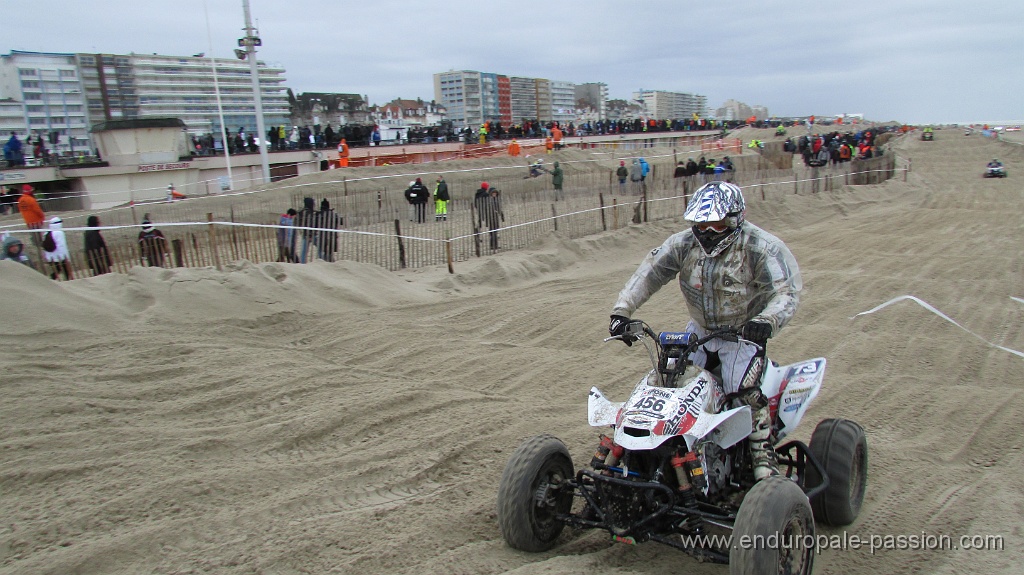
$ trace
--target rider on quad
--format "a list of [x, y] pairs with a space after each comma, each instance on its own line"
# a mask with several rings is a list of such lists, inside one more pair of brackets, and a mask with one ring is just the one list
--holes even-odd
[[759, 387], [766, 360], [765, 343], [794, 316], [803, 282], [795, 258], [781, 240], [744, 219], [745, 203], [739, 186], [725, 182], [710, 182], [696, 191], [683, 215], [692, 227], [668, 237], [663, 245], [650, 252], [622, 289], [612, 310], [609, 331], [612, 336], [624, 336], [630, 316], [659, 289], [677, 276], [691, 319], [685, 330], [703, 338], [709, 331], [732, 327], [741, 331], [744, 341], [712, 340], [693, 355], [694, 363], [709, 369], [720, 364], [725, 392], [752, 409], [753, 428], [748, 437], [755, 477], [758, 481], [780, 473], [771, 439], [771, 417], [767, 398]]
[[543, 166], [543, 159], [538, 158], [529, 164], [529, 177], [538, 177], [542, 173], [547, 171]]
[[987, 168], [1002, 168], [1003, 164], [997, 159], [993, 159], [992, 161], [987, 164]]

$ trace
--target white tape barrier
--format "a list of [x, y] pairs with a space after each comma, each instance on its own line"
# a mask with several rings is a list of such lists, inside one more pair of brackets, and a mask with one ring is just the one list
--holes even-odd
[[[905, 300], [910, 300], [915, 302], [935, 314], [970, 334], [990, 346], [1007, 352], [1020, 357], [1024, 359], [1024, 353], [992, 343], [970, 330], [966, 328], [945, 314], [926, 302], [914, 296], [908, 295], [903, 295], [888, 301], [870, 310], [859, 313], [849, 319], [853, 320], [861, 316], [871, 314], [898, 302]], [[1024, 304], [1024, 300], [1011, 296], [1011, 298]]]

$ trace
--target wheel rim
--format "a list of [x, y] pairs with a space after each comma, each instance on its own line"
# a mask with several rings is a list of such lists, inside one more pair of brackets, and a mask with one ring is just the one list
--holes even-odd
[[854, 511], [859, 510], [862, 503], [865, 492], [866, 458], [866, 450], [863, 442], [859, 442], [855, 451], [853, 459], [853, 467], [850, 479], [849, 496], [850, 506]]
[[791, 518], [782, 530], [783, 540], [787, 543], [779, 547], [779, 560], [778, 573], [785, 575], [809, 575], [812, 564], [814, 551], [813, 546], [806, 546], [808, 536], [813, 537], [813, 531], [809, 518], [798, 515]]
[[557, 460], [546, 463], [537, 476], [537, 480], [534, 485], [534, 504], [531, 509], [531, 521], [535, 533], [547, 535], [560, 528], [562, 524], [555, 518], [559, 512], [567, 512], [565, 503], [567, 502], [571, 505], [572, 500], [561, 495], [555, 488], [565, 481], [566, 477], [563, 467]]

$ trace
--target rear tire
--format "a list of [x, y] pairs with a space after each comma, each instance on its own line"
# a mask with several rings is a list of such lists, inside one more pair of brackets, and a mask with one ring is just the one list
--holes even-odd
[[564, 526], [555, 515], [569, 513], [573, 502], [573, 491], [556, 489], [560, 485], [574, 477], [573, 464], [564, 443], [550, 435], [541, 435], [526, 440], [511, 456], [503, 472], [498, 492], [497, 505], [497, 516], [500, 530], [508, 545], [516, 549], [533, 552], [545, 551], [553, 547]]
[[815, 532], [814, 518], [807, 497], [797, 484], [785, 477], [770, 477], [755, 484], [745, 496], [739, 509], [734, 526], [729, 557], [730, 575], [810, 575], [813, 568]]
[[[820, 422], [812, 434], [809, 449], [814, 456], [822, 465], [829, 478], [829, 486], [810, 501], [816, 520], [830, 526], [842, 526], [851, 524], [857, 517], [862, 505], [867, 485], [868, 449], [865, 433], [857, 423], [842, 419], [827, 419]], [[810, 465], [807, 469], [807, 487], [811, 488], [822, 484], [822, 478]]]

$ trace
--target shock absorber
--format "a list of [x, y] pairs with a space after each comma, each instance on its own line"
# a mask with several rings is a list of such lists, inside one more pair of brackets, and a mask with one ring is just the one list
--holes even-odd
[[[679, 499], [683, 506], [693, 509], [697, 507], [697, 502], [694, 490], [695, 485], [702, 489], [702, 484], [697, 482], [704, 480], [703, 471], [694, 453], [688, 452], [683, 455], [676, 454], [671, 458], [670, 462], [675, 472], [678, 484]], [[687, 523], [694, 533], [699, 533], [703, 531], [703, 519], [699, 516], [694, 516], [687, 519]], [[700, 473], [698, 474], [699, 480], [691, 473], [691, 462], [696, 462]]]
[[605, 460], [605, 469], [602, 474], [609, 475], [613, 473], [606, 468], [613, 467], [617, 465], [625, 452], [625, 448], [614, 443], [614, 441], [609, 440], [611, 444], [610, 451]]
[[590, 463], [591, 467], [595, 469], [600, 469], [605, 465], [606, 459], [614, 444], [613, 440], [607, 436], [602, 434], [599, 438], [600, 442], [598, 447]]

